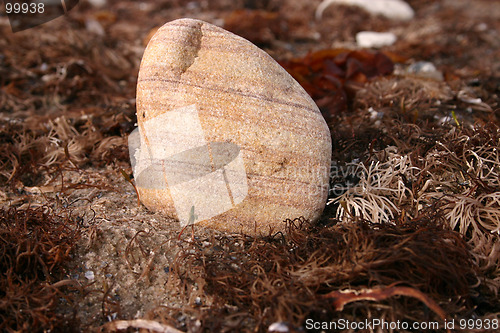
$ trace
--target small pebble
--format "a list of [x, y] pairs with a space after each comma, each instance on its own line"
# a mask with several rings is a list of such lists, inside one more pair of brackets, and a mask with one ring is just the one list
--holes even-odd
[[437, 69], [433, 63], [424, 61], [419, 61], [410, 65], [407, 69], [407, 73], [413, 75], [423, 78], [427, 78], [432, 79], [439, 81], [443, 81], [444, 79], [443, 74], [439, 71]]
[[90, 281], [93, 281], [95, 279], [94, 272], [89, 270], [90, 271], [86, 271], [85, 273], [85, 277]]
[[385, 46], [389, 46], [395, 43], [397, 39], [393, 33], [389, 32], [380, 32], [366, 31], [362, 31], [357, 33], [356, 37], [356, 41], [359, 47], [368, 48], [380, 48]]
[[283, 322], [274, 322], [276, 323], [272, 323], [268, 328], [268, 332], [269, 332], [287, 333], [291, 331], [290, 330], [287, 324]]
[[402, 0], [325, 0], [317, 7], [316, 14], [316, 19], [320, 20], [324, 12], [330, 5], [337, 4], [357, 6], [374, 15], [380, 15], [389, 19], [405, 21], [411, 20], [414, 16], [414, 11], [409, 4]]

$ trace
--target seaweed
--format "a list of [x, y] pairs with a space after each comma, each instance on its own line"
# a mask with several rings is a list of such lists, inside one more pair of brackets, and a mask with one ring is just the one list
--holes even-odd
[[40, 332], [46, 330], [50, 330], [55, 332], [73, 328], [77, 331], [76, 304], [77, 298], [81, 291], [81, 287], [74, 281], [66, 278], [65, 266], [71, 259], [71, 253], [80, 237], [80, 227], [76, 222], [64, 216], [56, 215], [49, 207], [43, 207], [20, 209], [12, 208], [0, 210], [0, 330], [8, 332], [20, 331], [25, 332]]
[[[479, 271], [462, 236], [448, 227], [444, 222], [443, 213], [438, 209], [431, 209], [425, 214], [405, 222], [394, 220], [389, 223], [373, 223], [359, 219], [344, 224], [334, 220], [325, 226], [313, 225], [303, 218], [288, 221], [288, 235], [276, 234], [262, 240], [236, 235], [215, 237], [209, 249], [202, 246], [201, 242], [189, 245], [179, 253], [172, 274], [185, 284], [186, 297], [191, 300], [197, 294], [199, 306], [193, 306], [197, 318], [205, 328], [229, 329], [225, 323], [235, 324], [236, 317], [239, 326], [230, 328], [245, 331], [253, 331], [248, 327], [255, 327], [264, 332], [275, 321], [285, 322], [296, 329], [304, 327], [306, 319], [329, 320], [345, 318], [359, 321], [368, 318], [390, 316], [409, 321], [441, 320], [463, 316], [470, 309], [474, 307], [474, 284], [477, 280]], [[341, 292], [347, 297], [347, 289], [354, 295], [340, 306], [334, 300]], [[373, 297], [376, 290], [402, 297]], [[364, 298], [358, 295], [370, 293], [372, 297]], [[428, 313], [425, 307], [429, 308], [437, 314]], [[188, 286], [194, 284], [198, 287], [192, 289]]]

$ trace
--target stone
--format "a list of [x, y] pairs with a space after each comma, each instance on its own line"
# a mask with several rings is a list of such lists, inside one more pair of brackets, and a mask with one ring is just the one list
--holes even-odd
[[359, 47], [366, 48], [379, 48], [392, 45], [396, 42], [397, 38], [396, 35], [390, 32], [383, 32], [365, 31], [361, 31], [356, 34], [356, 41]]
[[146, 49], [140, 66], [137, 89], [137, 110], [138, 128], [129, 136], [129, 146], [135, 181], [141, 202], [150, 209], [179, 220], [182, 226], [196, 224], [226, 232], [233, 232], [256, 236], [264, 236], [278, 232], [285, 232], [286, 220], [302, 216], [314, 222], [320, 217], [327, 199], [331, 153], [331, 136], [327, 125], [315, 103], [299, 84], [276, 62], [266, 53], [248, 41], [221, 28], [202, 21], [191, 19], [180, 19], [163, 25], [151, 39]]
[[317, 8], [316, 13], [316, 19], [321, 20], [324, 11], [331, 5], [338, 4], [356, 6], [361, 8], [373, 15], [380, 15], [392, 20], [407, 21], [412, 19], [415, 15], [414, 11], [409, 4], [402, 0], [323, 0]]
[[444, 77], [442, 73], [437, 69], [433, 63], [424, 61], [418, 61], [408, 66], [406, 70], [407, 74], [427, 79], [433, 79], [437, 81], [443, 81]]

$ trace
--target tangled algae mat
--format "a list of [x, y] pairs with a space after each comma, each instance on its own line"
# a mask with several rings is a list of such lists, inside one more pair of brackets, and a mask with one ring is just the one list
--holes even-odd
[[[465, 323], [469, 332], [497, 331], [491, 325], [499, 318], [500, 258], [500, 149], [499, 109], [500, 1], [409, 0], [417, 15], [410, 22], [395, 22], [346, 6], [330, 6], [318, 22], [313, 16], [320, 1], [141, 1], [108, 1], [100, 8], [85, 0], [63, 17], [33, 29], [13, 34], [5, 17], [0, 17], [0, 327], [1, 331], [42, 332], [137, 331], [148, 332], [216, 332], [319, 331], [306, 323], [377, 320], [408, 323], [445, 322]], [[257, 43], [285, 66], [316, 100], [329, 124], [334, 144], [330, 199], [321, 221], [314, 225], [300, 218], [287, 221], [288, 232], [257, 239], [196, 228], [194, 242], [189, 231], [179, 236], [179, 223], [154, 214], [139, 204], [132, 185], [126, 178], [131, 174], [126, 137], [136, 123], [134, 98], [138, 66], [148, 38], [157, 26], [180, 17], [193, 17], [219, 24]], [[355, 50], [354, 35], [360, 30], [393, 31], [398, 37], [396, 44], [377, 51]], [[431, 61], [443, 75], [443, 80], [428, 79], [406, 70], [416, 61]], [[381, 331], [417, 331], [400, 327]], [[425, 332], [447, 330], [442, 325]], [[378, 331], [369, 327], [359, 331]]]

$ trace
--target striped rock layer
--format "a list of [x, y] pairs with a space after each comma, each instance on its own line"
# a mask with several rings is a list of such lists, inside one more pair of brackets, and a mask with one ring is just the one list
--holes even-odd
[[[145, 51], [140, 67], [137, 90], [137, 116], [142, 149], [159, 162], [157, 172], [163, 172], [165, 186], [138, 185], [140, 200], [150, 209], [181, 220], [184, 224], [193, 223], [227, 232], [237, 232], [258, 236], [285, 230], [285, 220], [302, 216], [313, 221], [318, 219], [324, 208], [327, 197], [331, 154], [331, 139], [329, 130], [317, 106], [297, 82], [266, 53], [248, 41], [219, 27], [195, 19], [180, 19], [163, 25], [152, 38]], [[187, 172], [173, 181], [170, 169], [175, 161], [177, 171], [184, 162]], [[199, 186], [199, 179], [211, 177], [206, 186]], [[151, 182], [157, 184], [163, 182], [152, 176]], [[208, 152], [206, 166], [201, 156]], [[149, 174], [146, 169], [141, 176]], [[223, 147], [230, 149], [226, 154]]]

